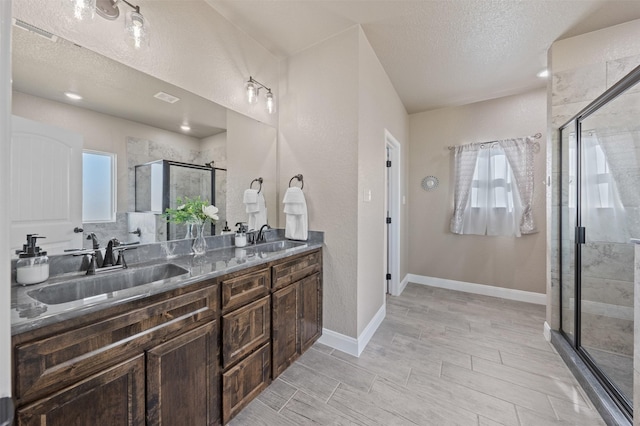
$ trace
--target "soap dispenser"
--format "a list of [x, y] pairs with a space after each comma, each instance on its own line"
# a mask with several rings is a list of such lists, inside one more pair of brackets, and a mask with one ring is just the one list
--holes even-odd
[[244, 247], [247, 245], [246, 230], [246, 225], [242, 223], [237, 223], [236, 225], [238, 228], [234, 238], [236, 248], [237, 247]]
[[26, 234], [27, 244], [24, 244], [22, 250], [17, 250], [16, 253], [19, 257], [16, 266], [16, 280], [19, 284], [26, 285], [34, 284], [46, 281], [49, 277], [49, 260], [46, 251], [40, 251], [40, 247], [36, 246], [37, 238], [47, 238], [42, 236], [37, 236], [37, 234]]

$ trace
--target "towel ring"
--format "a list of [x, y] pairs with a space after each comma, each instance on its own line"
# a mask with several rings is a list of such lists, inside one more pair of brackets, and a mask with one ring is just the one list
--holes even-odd
[[289, 184], [288, 186], [291, 187], [291, 184], [294, 179], [296, 179], [301, 182], [301, 186], [300, 189], [303, 189], [304, 185], [303, 176], [302, 174], [297, 174], [290, 179]]
[[263, 179], [264, 178], [260, 177], [255, 179], [250, 183], [250, 189], [252, 189], [252, 186], [254, 182], [258, 182], [259, 184], [258, 194], [259, 192], [260, 194], [262, 187]]

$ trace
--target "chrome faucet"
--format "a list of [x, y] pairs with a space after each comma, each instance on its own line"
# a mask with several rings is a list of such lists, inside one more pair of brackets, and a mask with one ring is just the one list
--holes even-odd
[[264, 242], [265, 240], [265, 227], [267, 231], [271, 229], [271, 228], [268, 224], [264, 224], [260, 229], [258, 232], [256, 239], [256, 243]]

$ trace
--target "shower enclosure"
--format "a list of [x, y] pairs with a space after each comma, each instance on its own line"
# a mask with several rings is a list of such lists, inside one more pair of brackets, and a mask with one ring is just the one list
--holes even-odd
[[560, 128], [560, 267], [561, 331], [585, 363], [628, 416], [632, 416], [633, 387], [634, 315], [634, 247], [629, 238], [640, 237], [640, 118], [640, 66]]
[[[168, 208], [175, 208], [179, 205], [177, 199], [200, 197], [203, 200], [207, 200], [219, 208], [220, 223], [225, 223], [226, 201], [226, 169], [198, 165], [166, 160], [159, 160], [135, 166], [135, 211], [157, 214], [161, 214]], [[187, 224], [166, 223], [166, 240], [172, 240], [186, 238], [192, 238], [191, 229]], [[217, 231], [214, 223], [205, 231], [205, 235], [215, 235], [220, 233], [221, 226]], [[158, 238], [161, 242], [164, 238]]]

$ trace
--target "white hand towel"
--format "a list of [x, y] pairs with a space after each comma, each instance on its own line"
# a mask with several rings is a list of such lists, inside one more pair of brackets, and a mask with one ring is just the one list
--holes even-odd
[[285, 233], [285, 238], [296, 240], [308, 240], [308, 218], [306, 201], [303, 193], [301, 189], [297, 187], [291, 187], [286, 190], [283, 200], [284, 208], [284, 213], [286, 214]]
[[258, 230], [264, 225], [267, 224], [267, 211], [265, 199], [263, 194], [259, 193], [257, 197], [257, 202], [256, 204], [258, 207], [257, 211], [249, 213], [248, 221], [247, 223], [249, 229]]
[[248, 189], [244, 191], [243, 202], [246, 208], [246, 213], [253, 214], [251, 213], [256, 213], [259, 211], [258, 198], [258, 191], [254, 189]]

